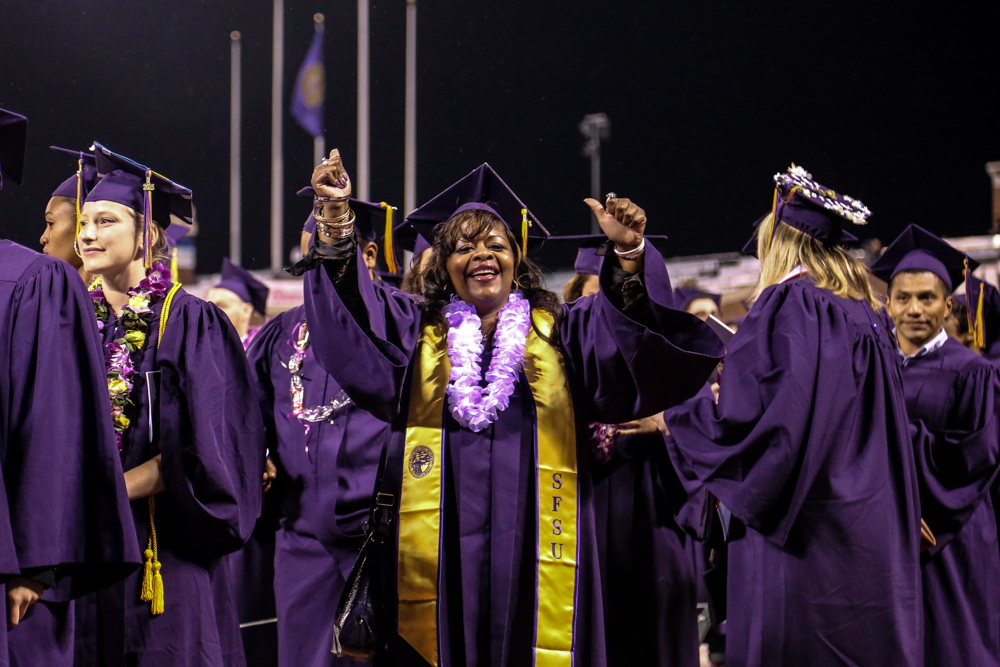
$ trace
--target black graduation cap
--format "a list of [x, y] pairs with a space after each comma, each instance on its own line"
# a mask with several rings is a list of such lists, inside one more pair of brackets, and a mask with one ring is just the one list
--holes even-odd
[[964, 253], [956, 249], [944, 240], [915, 224], [911, 224], [886, 248], [882, 255], [871, 267], [871, 272], [888, 284], [897, 274], [908, 271], [926, 271], [938, 276], [945, 284], [949, 293], [959, 286], [965, 279], [966, 267], [971, 272], [979, 266], [979, 262], [970, 258]]
[[0, 108], [0, 188], [3, 187], [3, 174], [20, 185], [22, 182], [25, 157], [27, 125], [27, 117]]

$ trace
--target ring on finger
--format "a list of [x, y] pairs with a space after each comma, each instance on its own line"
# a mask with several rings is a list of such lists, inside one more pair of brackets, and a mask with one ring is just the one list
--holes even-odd
[[610, 192], [605, 195], [606, 199], [606, 203], [613, 199], [617, 199], [617, 195], [613, 192]]

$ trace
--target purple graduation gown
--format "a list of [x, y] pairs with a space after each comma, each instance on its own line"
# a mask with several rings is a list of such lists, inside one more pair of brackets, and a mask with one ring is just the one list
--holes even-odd
[[[260, 510], [264, 454], [263, 428], [242, 344], [227, 318], [217, 307], [179, 290], [173, 301], [161, 346], [156, 348], [162, 301], [153, 307], [155, 316], [148, 326], [146, 343], [136, 355], [138, 374], [132, 396], [131, 426], [123, 436], [124, 469], [134, 468], [151, 458], [147, 372], [160, 371], [158, 446], [166, 489], [157, 495], [155, 520], [164, 590], [165, 613], [152, 617], [149, 603], [138, 600], [142, 570], [117, 585], [100, 591], [78, 618], [78, 633], [94, 632], [97, 639], [84, 649], [76, 664], [125, 665], [143, 667], [240, 667], [245, 664], [232, 590], [233, 584], [228, 560], [222, 557], [241, 548], [251, 533]], [[132, 502], [138, 547], [146, 549], [150, 522], [147, 498]], [[103, 332], [105, 343], [122, 336], [123, 330], [113, 315]]]
[[922, 555], [925, 632], [925, 665], [1000, 665], [1000, 553], [997, 546], [996, 516], [988, 491], [996, 478], [1000, 456], [1000, 430], [997, 423], [1000, 404], [1000, 369], [951, 338], [940, 348], [918, 359], [909, 360], [902, 371], [908, 414], [916, 434], [914, 442], [920, 485], [922, 515], [934, 534], [938, 543]]
[[[279, 505], [282, 517], [276, 537], [274, 590], [278, 622], [279, 664], [300, 667], [321, 667], [352, 664], [331, 654], [335, 609], [362, 543], [381, 452], [390, 432], [389, 425], [351, 403], [333, 414], [331, 421], [309, 423], [308, 436], [302, 423], [292, 414], [291, 379], [287, 366], [294, 351], [299, 326], [305, 319], [305, 306], [299, 306], [277, 316], [262, 327], [247, 352], [264, 422], [268, 447], [279, 474], [265, 500]], [[343, 389], [316, 361], [316, 343], [324, 327], [310, 328], [310, 344], [302, 364], [304, 408], [328, 405]]]
[[[112, 428], [100, 336], [86, 288], [71, 266], [11, 242], [0, 240], [0, 573], [5, 579], [24, 571], [55, 567], [54, 587], [47, 589], [16, 628], [4, 633], [0, 642], [9, 643], [10, 664], [56, 666], [73, 664], [72, 598], [120, 580], [136, 569], [141, 556], [131, 537], [135, 533]], [[0, 665], [9, 664], [7, 646], [0, 645]]]
[[609, 665], [642, 665], [665, 667], [699, 667], [699, 652], [697, 617], [697, 576], [692, 537], [680, 527], [675, 517], [687, 498], [667, 457], [660, 434], [617, 435], [613, 457], [605, 463], [593, 462], [595, 516], [606, 625], [607, 661]]
[[[534, 403], [522, 371], [508, 406], [490, 428], [477, 433], [459, 426], [446, 408], [444, 414], [443, 528], [438, 617], [442, 666], [532, 665], [536, 604], [536, 491], [534, 453]], [[574, 661], [577, 667], [606, 665], [603, 608], [597, 558], [587, 424], [594, 419], [607, 423], [623, 422], [684, 400], [700, 388], [723, 353], [721, 343], [699, 319], [672, 309], [672, 297], [664, 263], [654, 248], [647, 246], [644, 278], [648, 304], [646, 326], [620, 310], [621, 292], [610, 287], [617, 262], [605, 264], [601, 294], [564, 307], [560, 333], [577, 422], [579, 552]], [[423, 309], [408, 298], [355, 276], [361, 271], [357, 262], [335, 286], [330, 275], [344, 264], [334, 261], [306, 276], [305, 301], [307, 320], [324, 323], [312, 338], [317, 358], [358, 405], [391, 422], [394, 446], [401, 447], [405, 434], [410, 388], [409, 368], [416, 353]], [[397, 638], [387, 660], [398, 665], [426, 665], [417, 652]], [[661, 381], [673, 362], [686, 368], [672, 384]], [[491, 354], [483, 354], [482, 368], [487, 370]]]
[[703, 482], [747, 527], [744, 536], [728, 543], [727, 664], [733, 667], [884, 665], [915, 667], [923, 664], [918, 485], [895, 344], [864, 303], [839, 298], [816, 287], [807, 276], [767, 288], [761, 295], [730, 344], [723, 370], [718, 406], [707, 391], [664, 415], [673, 438], [666, 438], [669, 453], [681, 476]]

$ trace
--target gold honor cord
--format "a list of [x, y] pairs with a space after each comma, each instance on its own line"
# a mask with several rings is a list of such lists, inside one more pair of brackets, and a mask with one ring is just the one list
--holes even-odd
[[[539, 483], [539, 538], [537, 562], [538, 600], [534, 662], [541, 667], [571, 666], [573, 654], [574, 610], [577, 580], [577, 480], [575, 424], [571, 395], [560, 354], [532, 330], [528, 336], [523, 369], [536, 404], [537, 426], [537, 471]], [[425, 326], [421, 335], [410, 400], [405, 446], [399, 518], [399, 563], [397, 581], [399, 595], [398, 632], [430, 665], [439, 666], [437, 594], [438, 590], [442, 496], [443, 412], [446, 407], [445, 395], [451, 367], [447, 357], [447, 339], [437, 328]], [[551, 332], [554, 323], [548, 314], [537, 310], [532, 314], [543, 333]]]
[[[140, 600], [151, 603], [150, 609], [152, 616], [162, 614], [164, 610], [164, 597], [162, 577], [160, 573], [161, 565], [158, 559], [158, 547], [155, 523], [155, 502], [154, 495], [149, 495], [148, 500], [150, 523], [150, 534], [144, 554], [145, 561], [144, 570], [140, 593]], [[159, 320], [158, 335], [156, 345], [157, 351], [162, 340], [168, 320], [173, 298], [182, 285], [175, 283], [168, 293], [164, 301]]]

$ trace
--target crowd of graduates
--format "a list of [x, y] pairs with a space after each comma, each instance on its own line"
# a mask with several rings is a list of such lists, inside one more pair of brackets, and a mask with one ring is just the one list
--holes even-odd
[[[192, 190], [96, 142], [87, 150], [71, 150], [44, 213], [43, 253], [0, 239], [0, 573], [6, 589], [8, 629], [0, 646], [0, 664], [97, 667], [406, 665], [415, 667], [648, 665], [697, 667], [704, 642], [713, 666], [1000, 665], [1000, 553], [996, 508], [1000, 456], [1000, 292], [973, 275], [979, 264], [926, 229], [913, 223], [868, 266], [847, 250], [872, 213], [859, 201], [820, 184], [800, 166], [761, 180], [762, 212], [743, 251], [760, 259], [760, 280], [745, 318], [721, 322], [721, 297], [693, 286], [673, 288], [660, 250], [663, 229], [636, 203], [615, 193], [585, 201], [603, 234], [553, 237], [496, 172], [485, 163], [393, 224], [392, 207], [353, 199], [351, 180], [336, 149], [315, 168], [299, 195], [312, 201], [302, 233], [302, 259], [287, 270], [303, 279], [304, 303], [267, 319], [267, 286], [229, 260], [204, 301], [184, 291], [171, 268], [171, 250], [193, 223]], [[532, 250], [542, 238], [578, 246], [576, 272], [559, 297], [547, 289]], [[0, 109], [0, 186], [22, 178], [27, 120]]]

